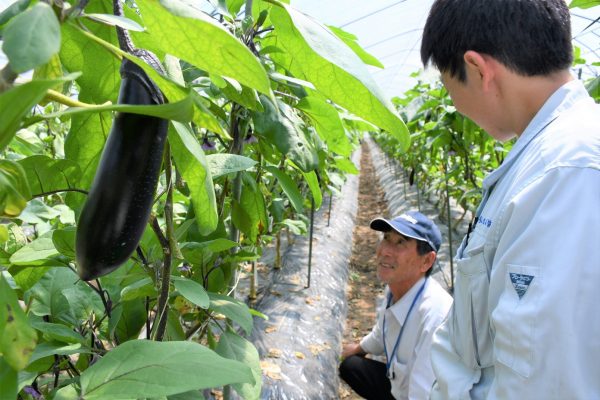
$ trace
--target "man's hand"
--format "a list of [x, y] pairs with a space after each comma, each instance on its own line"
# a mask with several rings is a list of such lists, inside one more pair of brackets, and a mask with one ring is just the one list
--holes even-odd
[[341, 356], [342, 360], [350, 356], [355, 355], [364, 355], [366, 354], [362, 348], [361, 348], [359, 343], [350, 343], [352, 344], [345, 345], [343, 348]]

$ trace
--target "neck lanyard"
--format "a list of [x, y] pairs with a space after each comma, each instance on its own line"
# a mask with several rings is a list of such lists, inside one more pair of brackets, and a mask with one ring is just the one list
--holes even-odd
[[[386, 357], [386, 367], [387, 375], [389, 379], [395, 379], [395, 372], [390, 377], [390, 367], [392, 363], [395, 354], [396, 354], [398, 346], [408, 319], [412, 311], [417, 300], [422, 293], [427, 282], [427, 277], [425, 277], [425, 280], [418, 291], [414, 298], [412, 302], [405, 318], [404, 322], [401, 327], [397, 338], [391, 354], [388, 354], [385, 337], [386, 333], [386, 325], [385, 310], [384, 312], [383, 323], [383, 327], [382, 331], [383, 337], [384, 350]], [[388, 300], [386, 310], [390, 307], [392, 296], [391, 291]]]

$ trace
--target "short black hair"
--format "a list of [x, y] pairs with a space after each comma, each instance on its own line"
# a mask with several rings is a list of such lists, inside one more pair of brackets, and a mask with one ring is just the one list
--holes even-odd
[[[417, 244], [416, 249], [418, 254], [421, 256], [428, 254], [430, 252], [435, 251], [426, 241], [418, 240], [416, 240]], [[430, 276], [433, 270], [433, 264], [432, 262], [432, 266], [426, 271], [425, 276]], [[436, 255], [437, 257], [437, 252]]]
[[446, 72], [463, 83], [466, 79], [465, 65], [463, 57], [466, 51], [472, 50], [489, 55], [516, 73], [526, 76], [546, 75], [570, 68], [573, 60], [573, 52], [569, 9], [563, 0], [436, 0], [431, 9], [424, 30], [421, 48], [421, 59], [425, 67], [431, 61], [442, 72]]

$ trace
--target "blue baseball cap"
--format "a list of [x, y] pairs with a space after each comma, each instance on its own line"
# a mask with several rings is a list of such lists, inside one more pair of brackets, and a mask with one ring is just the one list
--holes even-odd
[[440, 230], [433, 222], [420, 212], [414, 211], [410, 211], [390, 220], [382, 218], [377, 218], [370, 222], [370, 228], [377, 231], [386, 232], [393, 230], [404, 236], [418, 240], [427, 242], [436, 253], [441, 246], [442, 238]]

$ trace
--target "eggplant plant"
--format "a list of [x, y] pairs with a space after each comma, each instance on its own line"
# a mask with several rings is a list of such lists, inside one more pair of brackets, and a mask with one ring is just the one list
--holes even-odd
[[[359, 172], [349, 159], [364, 132], [382, 129], [395, 138], [398, 150], [409, 148], [408, 131], [398, 113], [373, 82], [365, 64], [379, 64], [340, 29], [329, 28], [278, 0], [188, 2], [181, 0], [139, 0], [116, 3], [124, 12], [114, 16], [112, 0], [81, 1], [72, 3], [18, 0], [0, 13], [0, 35], [8, 63], [0, 68], [0, 393], [6, 399], [75, 399], [202, 398], [203, 389], [225, 387], [250, 400], [260, 397], [261, 373], [257, 350], [244, 336], [252, 331], [253, 316], [264, 317], [235, 295], [241, 266], [259, 260], [266, 246], [276, 245], [282, 232], [306, 234], [311, 203], [320, 208], [325, 193], [338, 191], [347, 175]], [[151, 66], [139, 52], [127, 51], [117, 37], [117, 28], [128, 32], [134, 46], [156, 55], [158, 62]], [[124, 147], [114, 146], [111, 131], [128, 134]], [[161, 140], [148, 147], [148, 132], [160, 134]], [[141, 164], [150, 156], [153, 169], [146, 173]], [[146, 210], [129, 220], [124, 210], [139, 210]], [[154, 95], [140, 100], [141, 84]], [[126, 250], [112, 248], [126, 242]], [[122, 78], [121, 65], [128, 66]]]

